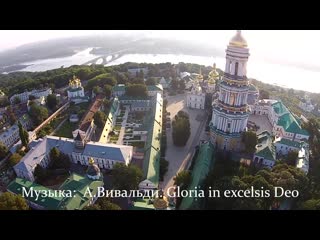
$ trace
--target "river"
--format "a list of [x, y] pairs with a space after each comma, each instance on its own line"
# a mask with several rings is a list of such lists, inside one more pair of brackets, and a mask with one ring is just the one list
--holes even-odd
[[[285, 87], [312, 92], [320, 93], [320, 71], [313, 71], [302, 68], [281, 64], [273, 64], [249, 58], [247, 73], [249, 78], [254, 78], [261, 81], [283, 87]], [[210, 66], [215, 62], [218, 68], [224, 70], [225, 64], [225, 59], [220, 57], [216, 58], [210, 57], [169, 54], [126, 54], [119, 58], [106, 64], [106, 66], [116, 65], [128, 62], [134, 62], [141, 63], [145, 62], [150, 63], [161, 63], [166, 62], [177, 63], [181, 62], [190, 63], [195, 63]], [[72, 65], [80, 65], [91, 60], [98, 58], [100, 56], [91, 54], [90, 55], [91, 47], [72, 56], [60, 58], [47, 59], [26, 63], [24, 64], [33, 64], [19, 71], [29, 71], [33, 72], [38, 71], [44, 71], [62, 67], [60, 66], [68, 67]], [[97, 63], [102, 62], [99, 58]], [[111, 57], [107, 57], [108, 61]]]

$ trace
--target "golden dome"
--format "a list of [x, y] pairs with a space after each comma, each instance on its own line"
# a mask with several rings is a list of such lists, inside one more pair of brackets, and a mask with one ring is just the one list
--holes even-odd
[[166, 197], [164, 195], [163, 198], [156, 198], [153, 203], [154, 207], [159, 210], [163, 210], [167, 209], [168, 206], [168, 202]]
[[247, 42], [241, 34], [241, 30], [238, 30], [235, 36], [230, 40], [229, 44], [230, 46], [241, 47], [247, 47]]
[[89, 159], [89, 164], [92, 165], [96, 162], [94, 160], [91, 156]]
[[216, 69], [216, 65], [214, 62], [213, 66], [213, 70], [209, 73], [209, 81], [212, 82], [213, 80], [217, 80], [216, 79], [219, 75], [219, 74]]

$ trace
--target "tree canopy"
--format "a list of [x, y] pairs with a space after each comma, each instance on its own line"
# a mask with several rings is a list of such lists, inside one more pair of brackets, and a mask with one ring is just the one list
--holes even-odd
[[55, 94], [51, 94], [47, 96], [47, 105], [49, 109], [54, 110], [56, 109], [58, 103], [57, 98]]
[[30, 209], [26, 201], [22, 196], [13, 194], [9, 192], [6, 192], [0, 195], [0, 210], [28, 210]]
[[16, 165], [18, 163], [19, 163], [22, 158], [22, 156], [20, 154], [16, 153], [15, 153], [11, 155], [9, 159], [9, 162], [12, 167]]
[[126, 85], [125, 91], [126, 89], [126, 95], [134, 97], [147, 97], [148, 95], [147, 93], [147, 89], [146, 85], [142, 84], [131, 84], [127, 86]]
[[33, 104], [30, 108], [29, 113], [32, 119], [36, 125], [38, 125], [42, 123], [48, 116], [48, 110], [44, 107], [36, 105], [38, 104]]
[[112, 179], [113, 185], [115, 189], [124, 190], [134, 190], [138, 189], [138, 185], [142, 180], [143, 174], [141, 169], [136, 166], [131, 164], [127, 166], [124, 164], [120, 163], [116, 163], [113, 168], [112, 175]]
[[25, 130], [19, 120], [18, 124], [19, 130], [19, 135], [23, 146], [27, 148], [28, 148], [29, 139], [29, 135], [27, 131]]
[[50, 156], [51, 164], [50, 164], [52, 169], [69, 169], [70, 167], [70, 161], [69, 156], [61, 152], [55, 147], [50, 150]]
[[173, 131], [172, 130], [173, 143], [177, 146], [185, 146], [190, 136], [191, 132], [189, 118], [188, 114], [182, 111], [180, 111], [175, 117], [172, 123]]
[[101, 111], [97, 111], [94, 115], [94, 124], [99, 128], [103, 128], [106, 122], [106, 115], [105, 113]]
[[0, 142], [0, 159], [4, 158], [6, 156], [8, 152], [9, 151], [7, 147]]
[[174, 184], [177, 186], [183, 187], [185, 189], [191, 182], [191, 175], [189, 171], [184, 171], [186, 170], [179, 172], [174, 178]]
[[245, 146], [245, 152], [250, 153], [248, 154], [252, 154], [254, 153], [256, 149], [255, 148], [257, 144], [258, 139], [257, 138], [256, 132], [250, 131], [246, 131], [248, 132], [244, 132], [242, 136], [242, 140]]
[[147, 85], [156, 85], [157, 84], [157, 80], [153, 77], [149, 78], [148, 78], [145, 83]]

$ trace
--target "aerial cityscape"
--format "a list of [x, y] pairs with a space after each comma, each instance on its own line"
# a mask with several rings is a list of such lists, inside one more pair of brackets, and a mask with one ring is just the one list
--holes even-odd
[[[178, 40], [150, 39], [137, 33], [128, 37], [114, 32], [105, 38], [93, 36], [87, 39], [83, 37], [76, 43], [68, 39], [46, 41], [0, 51], [0, 210], [320, 210], [320, 85], [304, 83], [294, 84], [292, 79], [284, 81], [255, 79], [251, 77], [252, 49], [244, 31], [227, 31], [229, 40], [224, 43], [224, 50], [216, 46], [197, 46], [194, 42], [181, 44]], [[269, 67], [264, 72], [273, 72]]]

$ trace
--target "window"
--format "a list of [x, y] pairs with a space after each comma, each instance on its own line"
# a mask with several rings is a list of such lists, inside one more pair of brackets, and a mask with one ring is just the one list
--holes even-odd
[[229, 72], [231, 75], [232, 63], [230, 60], [229, 67]]
[[239, 63], [237, 61], [235, 64], [235, 74], [233, 75], [237, 76], [238, 74], [238, 67]]

